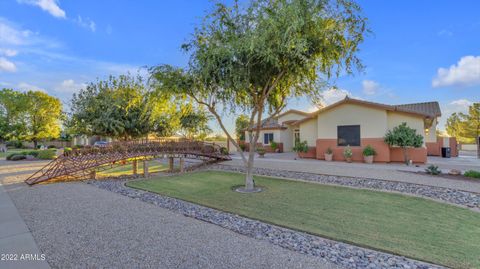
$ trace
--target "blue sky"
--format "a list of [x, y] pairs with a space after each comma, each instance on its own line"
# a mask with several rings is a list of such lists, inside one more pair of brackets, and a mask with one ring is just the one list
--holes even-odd
[[[212, 8], [212, 2], [207, 0], [183, 1], [149, 1], [105, 0], [101, 1], [85, 0], [80, 1], [30, 0], [0, 0], [0, 86], [23, 90], [43, 90], [62, 99], [66, 106], [72, 94], [89, 82], [104, 78], [110, 74], [116, 75], [128, 72], [137, 72], [140, 67], [165, 63], [184, 66], [189, 58], [180, 51], [180, 45], [190, 37], [194, 27], [205, 13]], [[391, 104], [430, 101], [440, 101], [443, 114], [440, 129], [449, 114], [456, 111], [465, 111], [469, 104], [480, 101], [480, 9], [480, 1], [414, 0], [403, 1], [364, 0], [359, 2], [373, 32], [367, 37], [359, 55], [367, 69], [352, 76], [338, 78], [335, 82], [339, 90], [325, 90], [324, 95], [326, 103], [331, 103], [342, 98], [345, 94], [362, 99]], [[289, 108], [310, 110], [314, 107], [306, 99], [290, 100]], [[228, 120], [228, 127], [233, 128], [233, 120]], [[212, 121], [212, 128], [218, 129]]]

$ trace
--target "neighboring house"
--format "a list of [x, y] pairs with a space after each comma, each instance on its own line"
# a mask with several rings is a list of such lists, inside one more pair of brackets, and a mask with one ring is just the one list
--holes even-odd
[[[344, 160], [343, 153], [344, 148], [349, 144], [352, 149], [354, 162], [363, 160], [362, 151], [365, 146], [370, 145], [377, 151], [376, 162], [403, 162], [403, 154], [400, 148], [390, 147], [384, 143], [384, 136], [387, 131], [404, 122], [424, 137], [424, 143], [422, 147], [409, 149], [409, 156], [414, 162], [425, 163], [427, 158], [427, 147], [432, 146], [436, 150], [437, 140], [436, 133], [437, 121], [441, 114], [438, 102], [432, 102], [397, 105], [388, 105], [354, 99], [347, 97], [345, 99], [311, 113], [294, 110], [287, 111], [270, 120], [263, 121], [258, 142], [267, 148], [271, 141], [278, 142], [285, 152], [292, 151], [296, 141], [307, 141], [309, 150], [305, 157], [320, 159], [324, 159], [324, 152], [330, 147], [334, 153], [334, 160]], [[248, 130], [246, 130], [246, 145], [249, 141]]]

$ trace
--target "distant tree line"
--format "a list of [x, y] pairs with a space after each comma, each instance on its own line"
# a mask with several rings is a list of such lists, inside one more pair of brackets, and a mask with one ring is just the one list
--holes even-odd
[[478, 143], [477, 139], [480, 135], [480, 103], [475, 103], [468, 107], [468, 114], [462, 113], [454, 113], [448, 117], [446, 125], [446, 130], [449, 135], [457, 138], [459, 142], [464, 143]]

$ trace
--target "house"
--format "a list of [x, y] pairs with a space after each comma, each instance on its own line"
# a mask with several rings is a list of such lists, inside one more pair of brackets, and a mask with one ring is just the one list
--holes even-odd
[[[327, 148], [332, 148], [334, 155], [334, 160], [344, 160], [343, 153], [344, 148], [348, 145], [352, 148], [354, 161], [363, 161], [362, 151], [365, 146], [370, 145], [374, 147], [377, 152], [375, 162], [403, 162], [403, 154], [401, 149], [396, 147], [390, 147], [385, 143], [383, 138], [387, 131], [404, 122], [424, 137], [424, 145], [419, 148], [412, 148], [408, 150], [409, 157], [415, 163], [426, 163], [429, 146], [432, 152], [438, 155], [436, 130], [438, 119], [441, 115], [440, 107], [438, 102], [431, 102], [396, 105], [388, 105], [349, 98], [348, 96], [342, 100], [311, 113], [295, 110], [289, 110], [280, 114], [276, 117], [262, 122], [259, 143], [267, 149], [272, 141], [276, 142], [284, 152], [292, 151], [296, 141], [306, 141], [310, 150], [301, 157], [324, 159], [324, 154]], [[249, 145], [248, 136], [249, 130], [246, 130], [246, 144]]]

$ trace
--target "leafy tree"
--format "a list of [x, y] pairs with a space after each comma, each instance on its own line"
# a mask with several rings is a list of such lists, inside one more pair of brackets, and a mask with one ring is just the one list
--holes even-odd
[[109, 76], [108, 80], [91, 83], [77, 94], [74, 94], [72, 101], [72, 111], [71, 116], [67, 125], [71, 133], [77, 134], [96, 135], [107, 136], [122, 139], [138, 138], [147, 135], [156, 125], [154, 115], [159, 117], [157, 106], [162, 105], [151, 101], [147, 86], [143, 79], [139, 76], [122, 75], [118, 77]]
[[34, 142], [35, 149], [37, 147], [38, 141], [45, 139], [50, 139], [59, 137], [60, 133], [60, 124], [63, 114], [61, 101], [57, 98], [40, 91], [28, 91], [25, 95], [27, 104], [26, 105], [26, 134], [25, 136], [26, 140]]
[[25, 132], [26, 128], [25, 117], [27, 101], [25, 94], [21, 92], [15, 91], [11, 89], [2, 89], [0, 92], [0, 143], [8, 140], [17, 139], [21, 139]]
[[469, 107], [468, 114], [460, 113], [454, 113], [448, 117], [446, 125], [446, 130], [449, 135], [457, 138], [459, 142], [466, 143], [474, 143], [478, 142], [476, 138], [480, 135], [480, 103], [474, 103]]
[[235, 125], [236, 138], [242, 141], [245, 141], [245, 131], [249, 126], [249, 118], [247, 115], [243, 115], [243, 114], [236, 118]]
[[398, 126], [394, 127], [391, 131], [389, 129], [384, 138], [385, 143], [391, 146], [397, 146], [402, 148], [404, 157], [404, 160], [407, 165], [409, 164], [408, 152], [408, 148], [413, 148], [411, 147], [417, 148], [423, 146], [423, 135], [417, 134], [415, 129], [408, 127], [406, 123], [404, 122]]
[[180, 133], [185, 137], [191, 139], [197, 138], [200, 139], [205, 139], [207, 135], [213, 131], [209, 128], [208, 123], [211, 117], [206, 111], [200, 109], [196, 110], [192, 107], [186, 109], [181, 113], [180, 118]]
[[[289, 97], [309, 95], [313, 98], [319, 96], [319, 87], [327, 86], [329, 79], [342, 73], [351, 74], [355, 68], [363, 68], [356, 55], [366, 31], [366, 19], [360, 15], [360, 8], [351, 0], [252, 0], [248, 6], [243, 9], [236, 0], [232, 7], [217, 3], [216, 7], [196, 30], [191, 41], [181, 47], [190, 54], [189, 67], [185, 69], [162, 65], [152, 68], [151, 74], [158, 90], [185, 95], [208, 109], [212, 114], [230, 141], [239, 150], [246, 169], [245, 189], [250, 190], [254, 188], [253, 173], [253, 163], [262, 120], [265, 114], [272, 118], [284, 108]], [[225, 126], [222, 113], [234, 113], [239, 110], [249, 113], [249, 126], [255, 127], [249, 133], [251, 145], [247, 156], [241, 150], [239, 146]]]

